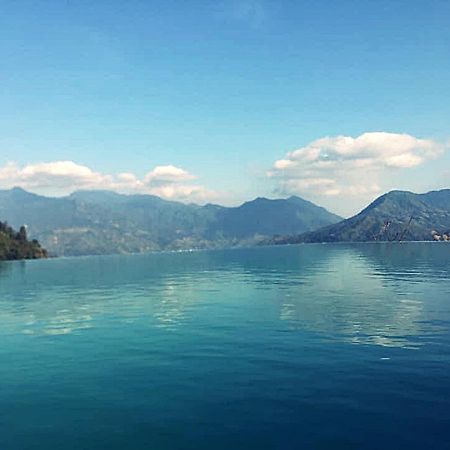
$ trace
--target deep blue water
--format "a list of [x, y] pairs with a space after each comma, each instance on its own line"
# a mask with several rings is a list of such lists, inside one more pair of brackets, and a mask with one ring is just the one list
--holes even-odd
[[450, 449], [450, 244], [437, 244], [310, 245], [194, 253], [77, 258], [0, 264], [0, 449], [300, 449]]

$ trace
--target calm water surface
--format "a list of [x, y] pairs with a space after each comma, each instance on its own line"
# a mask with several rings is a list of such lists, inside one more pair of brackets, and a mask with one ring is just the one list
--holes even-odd
[[196, 253], [100, 257], [5, 263], [0, 266], [0, 449], [310, 449], [450, 449], [450, 244], [382, 244], [378, 245], [312, 245]]

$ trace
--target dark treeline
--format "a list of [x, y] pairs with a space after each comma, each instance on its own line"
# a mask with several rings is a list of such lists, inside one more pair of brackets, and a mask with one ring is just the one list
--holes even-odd
[[8, 260], [29, 259], [46, 258], [47, 254], [46, 250], [42, 248], [37, 240], [28, 241], [26, 229], [23, 225], [18, 232], [16, 231], [5, 222], [0, 222], [0, 260]]

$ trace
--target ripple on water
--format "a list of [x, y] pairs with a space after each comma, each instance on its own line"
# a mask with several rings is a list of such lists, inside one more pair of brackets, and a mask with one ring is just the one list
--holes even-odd
[[407, 244], [403, 245], [312, 245], [180, 254], [120, 256], [54, 260], [7, 265], [7, 270], [0, 270], [0, 358], [8, 363], [0, 365], [0, 401], [6, 414], [0, 419], [0, 448], [7, 448], [211, 448], [373, 448], [447, 448], [450, 400], [450, 253], [443, 245]]

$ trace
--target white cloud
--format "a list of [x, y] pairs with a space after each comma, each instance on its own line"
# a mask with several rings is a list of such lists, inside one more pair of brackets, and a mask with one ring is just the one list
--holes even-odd
[[213, 191], [211, 191], [202, 186], [198, 185], [177, 184], [173, 183], [172, 184], [162, 185], [151, 188], [150, 192], [155, 195], [168, 199], [204, 203], [211, 201], [217, 198], [217, 194]]
[[30, 189], [39, 188], [52, 188], [60, 190], [69, 189], [73, 187], [94, 188], [100, 186], [106, 186], [113, 183], [113, 177], [96, 172], [85, 166], [77, 164], [71, 161], [58, 161], [54, 162], [32, 164], [21, 167], [12, 161], [0, 169], [0, 186], [5, 187], [19, 186]]
[[358, 205], [371, 200], [383, 190], [390, 190], [389, 179], [400, 171], [413, 168], [439, 156], [444, 152], [444, 146], [432, 140], [420, 139], [410, 135], [382, 132], [367, 132], [355, 138], [348, 136], [325, 137], [314, 141], [303, 147], [288, 153], [281, 159], [276, 161], [267, 175], [276, 182], [276, 191], [285, 194], [300, 194], [326, 204], [326, 199], [340, 196], [359, 199]]
[[149, 192], [164, 198], [185, 201], [194, 201], [202, 203], [209, 201], [217, 197], [216, 193], [207, 189], [203, 186], [190, 183], [198, 177], [181, 168], [171, 165], [157, 166], [145, 175], [144, 182]]
[[0, 168], [0, 187], [7, 189], [16, 186], [39, 193], [49, 193], [57, 195], [64, 195], [79, 189], [105, 189], [128, 193], [146, 193], [160, 196], [168, 199], [195, 202], [207, 202], [216, 198], [217, 194], [201, 185], [192, 183], [197, 178], [184, 169], [171, 165], [154, 167], [142, 180], [133, 173], [125, 172], [114, 175], [97, 172], [86, 166], [77, 164], [72, 161], [56, 161], [33, 164], [29, 164], [22, 167], [16, 163], [11, 162]]
[[197, 178], [185, 170], [181, 168], [176, 167], [172, 165], [166, 165], [164, 166], [157, 166], [145, 176], [145, 181], [150, 184], [153, 183], [171, 183], [189, 181]]

